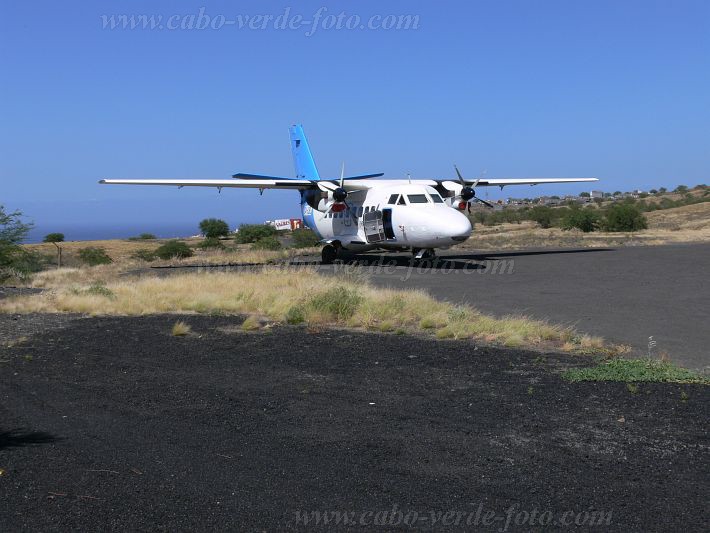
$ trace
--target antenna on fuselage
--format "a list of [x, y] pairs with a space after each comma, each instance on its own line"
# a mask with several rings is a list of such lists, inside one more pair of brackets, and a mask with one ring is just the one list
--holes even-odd
[[407, 176], [409, 184], [411, 184], [411, 174], [409, 173], [407, 173]]

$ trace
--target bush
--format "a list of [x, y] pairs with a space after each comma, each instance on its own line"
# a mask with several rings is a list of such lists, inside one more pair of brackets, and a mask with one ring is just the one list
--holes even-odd
[[205, 238], [198, 246], [202, 249], [224, 249], [225, 247], [221, 241], [217, 238]]
[[32, 226], [22, 222], [20, 212], [7, 213], [0, 204], [0, 281], [13, 277], [23, 277], [31, 272], [41, 268], [40, 255], [28, 252], [19, 245], [26, 237]]
[[637, 206], [629, 204], [617, 204], [609, 207], [606, 211], [606, 215], [604, 221], [604, 230], [612, 232], [629, 232], [642, 230], [647, 228], [647, 222], [642, 212]]
[[252, 249], [257, 250], [279, 250], [282, 246], [279, 240], [274, 236], [264, 237], [258, 240], [252, 244]]
[[229, 226], [224, 220], [212, 218], [202, 220], [199, 224], [200, 232], [208, 239], [217, 239], [220, 237], [226, 237], [229, 233]]
[[548, 228], [552, 226], [553, 218], [553, 211], [550, 207], [544, 206], [534, 206], [528, 213], [529, 219], [539, 224], [543, 228]]
[[55, 243], [64, 242], [66, 236], [62, 233], [48, 233], [44, 238], [43, 242], [48, 243]]
[[563, 219], [561, 225], [562, 229], [568, 230], [576, 228], [584, 232], [592, 232], [599, 228], [599, 215], [594, 208], [581, 209], [575, 206], [570, 209]]
[[147, 249], [142, 249], [136, 251], [129, 256], [133, 259], [142, 261], [151, 262], [157, 259], [155, 251]]
[[277, 234], [277, 230], [273, 226], [253, 224], [244, 224], [240, 226], [235, 238], [237, 242], [241, 244], [254, 243], [259, 240], [266, 237], [273, 237]]
[[79, 250], [78, 253], [79, 259], [84, 263], [90, 266], [95, 266], [105, 264], [109, 264], [113, 262], [111, 258], [106, 252], [104, 248], [98, 247], [87, 247]]
[[177, 240], [170, 240], [163, 244], [155, 251], [155, 255], [161, 259], [165, 260], [174, 259], [180, 259], [190, 257], [193, 255], [192, 249], [184, 242]]
[[292, 235], [295, 248], [304, 248], [317, 246], [320, 241], [319, 237], [310, 229], [303, 228], [294, 230]]
[[138, 236], [134, 237], [129, 237], [128, 241], [129, 240], [131, 241], [146, 240], [154, 240], [158, 238], [153, 234], [151, 233], [142, 233]]

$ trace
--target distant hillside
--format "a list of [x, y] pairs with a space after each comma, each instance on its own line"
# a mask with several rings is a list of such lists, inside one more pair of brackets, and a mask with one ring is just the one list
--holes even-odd
[[649, 225], [649, 229], [661, 229], [674, 231], [685, 230], [693, 231], [702, 230], [710, 230], [710, 202], [703, 203], [662, 210], [649, 212], [646, 215]]

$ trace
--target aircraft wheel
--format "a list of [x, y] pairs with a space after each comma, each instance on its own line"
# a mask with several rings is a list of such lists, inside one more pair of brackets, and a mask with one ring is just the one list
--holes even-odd
[[333, 245], [327, 244], [329, 245], [324, 246], [322, 250], [322, 264], [333, 264], [337, 257], [337, 249]]

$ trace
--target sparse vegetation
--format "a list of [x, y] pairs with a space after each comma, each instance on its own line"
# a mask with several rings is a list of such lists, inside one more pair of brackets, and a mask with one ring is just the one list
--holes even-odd
[[227, 237], [229, 234], [229, 225], [223, 220], [212, 218], [201, 220], [199, 225], [200, 231], [205, 237], [207, 239], [218, 239], [221, 237]]
[[112, 258], [107, 253], [105, 249], [100, 247], [86, 247], [79, 250], [77, 255], [83, 263], [89, 266], [95, 266], [109, 264], [113, 262]]
[[254, 243], [258, 240], [269, 237], [276, 237], [277, 231], [274, 227], [269, 225], [247, 224], [241, 224], [235, 237], [236, 243], [245, 244]]
[[611, 381], [632, 383], [645, 382], [669, 382], [710, 384], [710, 380], [693, 371], [679, 367], [667, 361], [661, 361], [646, 359], [623, 359], [619, 358], [591, 367], [571, 369], [563, 372], [562, 376], [569, 381], [573, 382], [588, 381]]
[[155, 255], [161, 259], [165, 260], [186, 258], [191, 257], [194, 253], [192, 249], [185, 243], [179, 240], [170, 240], [163, 244], [155, 251]]

